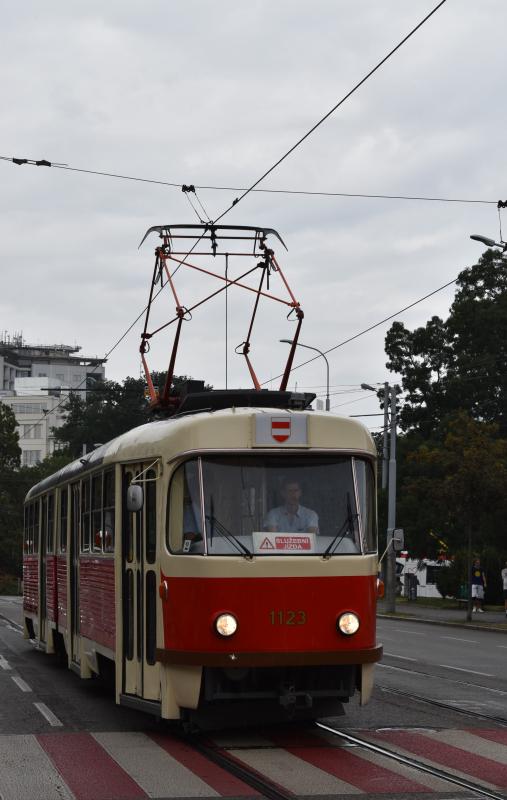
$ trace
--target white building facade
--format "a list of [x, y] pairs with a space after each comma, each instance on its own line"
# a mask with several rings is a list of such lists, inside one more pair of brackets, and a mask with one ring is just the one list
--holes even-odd
[[95, 381], [105, 380], [104, 359], [79, 356], [80, 347], [63, 345], [27, 345], [19, 334], [11, 338], [4, 334], [0, 339], [0, 401], [11, 407], [16, 417], [22, 456], [22, 465], [29, 466], [35, 465], [54, 452], [55, 442], [52, 429], [60, 427], [65, 420], [63, 407], [70, 392], [78, 392], [83, 399]]

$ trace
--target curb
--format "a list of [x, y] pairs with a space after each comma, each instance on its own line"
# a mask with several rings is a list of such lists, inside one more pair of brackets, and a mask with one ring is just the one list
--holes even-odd
[[431, 624], [446, 627], [460, 628], [466, 630], [483, 631], [507, 634], [507, 628], [503, 628], [492, 626], [485, 627], [481, 625], [477, 625], [450, 621], [438, 620], [430, 618], [417, 617], [414, 615], [394, 613], [396, 614], [377, 613], [377, 618], [384, 619], [410, 621], [414, 621], [420, 623]]

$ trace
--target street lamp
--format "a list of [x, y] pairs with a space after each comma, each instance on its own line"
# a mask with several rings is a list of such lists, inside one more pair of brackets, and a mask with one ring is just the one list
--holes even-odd
[[[326, 411], [330, 411], [329, 381], [329, 364], [328, 360], [326, 356], [322, 351], [315, 347], [306, 345], [298, 341], [297, 346], [312, 350], [316, 352], [323, 357], [326, 363]], [[293, 340], [281, 339], [279, 343], [286, 343], [290, 345], [293, 345]]]
[[507, 249], [507, 243], [502, 241], [501, 242], [497, 242], [491, 238], [480, 235], [475, 234], [470, 236], [471, 239], [480, 242], [488, 247], [497, 247], [501, 248], [504, 253]]

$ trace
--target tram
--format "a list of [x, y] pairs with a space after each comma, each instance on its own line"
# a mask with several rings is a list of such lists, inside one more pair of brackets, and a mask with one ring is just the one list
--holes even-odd
[[[25, 500], [24, 572], [24, 634], [48, 652], [64, 651], [70, 668], [84, 678], [103, 673], [113, 673], [117, 703], [153, 712], [161, 718], [199, 725], [242, 719], [258, 720], [337, 713], [357, 691], [364, 705], [372, 693], [374, 665], [383, 651], [376, 641], [377, 555], [375, 484], [375, 446], [367, 429], [355, 420], [311, 409], [315, 395], [290, 393], [287, 386], [304, 314], [266, 240], [280, 235], [270, 228], [207, 224], [153, 226], [162, 241], [157, 249], [140, 349], [151, 409], [157, 419], [123, 434], [32, 487]], [[246, 338], [235, 350], [244, 357], [254, 389], [206, 391], [193, 381], [177, 397], [172, 387], [179, 336], [197, 308], [229, 288], [256, 295]], [[262, 390], [251, 359], [252, 330], [261, 297], [283, 306], [297, 324], [279, 390]], [[157, 391], [146, 361], [151, 337], [175, 323], [176, 331], [164, 387]], [[221, 282], [221, 288], [184, 306], [175, 279], [186, 270]], [[150, 308], [156, 295], [167, 286], [177, 311], [168, 322], [149, 330]], [[254, 266], [238, 275], [233, 269], [246, 257]], [[223, 275], [216, 265], [221, 256], [226, 264]], [[272, 289], [275, 278], [280, 281], [281, 295]]]
[[[25, 503], [24, 633], [49, 653], [64, 649], [70, 667], [84, 679], [114, 666], [116, 702], [149, 710], [166, 719], [206, 718], [240, 711], [321, 714], [340, 705], [359, 691], [361, 704], [368, 702], [372, 689], [374, 663], [382, 656], [376, 641], [375, 616], [377, 581], [375, 506], [375, 448], [369, 433], [358, 421], [304, 408], [307, 398], [287, 392], [220, 392], [189, 394], [178, 415], [137, 427], [43, 480], [29, 491]], [[300, 523], [284, 519], [290, 493], [298, 495]]]

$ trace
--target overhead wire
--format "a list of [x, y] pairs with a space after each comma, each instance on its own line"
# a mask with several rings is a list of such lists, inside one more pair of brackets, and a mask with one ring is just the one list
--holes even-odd
[[185, 192], [185, 195], [189, 204], [196, 215], [198, 220], [202, 225], [204, 222], [199, 212], [192, 202], [189, 196], [189, 192]]
[[[297, 189], [256, 188], [249, 190], [256, 193], [327, 197], [332, 197], [410, 201], [417, 201], [468, 204], [485, 204], [498, 206], [498, 201], [475, 198], [453, 198], [438, 196], [409, 195], [380, 193], [326, 191]], [[59, 165], [50, 162], [52, 167], [94, 175], [167, 186], [181, 189], [185, 184], [100, 171], [94, 170], [80, 169]], [[245, 187], [226, 186], [216, 185], [195, 184], [195, 196], [206, 217], [211, 223], [211, 218], [197, 194], [197, 190], [245, 192]], [[13, 157], [0, 156], [0, 160], [13, 161]], [[27, 159], [16, 159], [31, 164], [37, 163]]]
[[238, 197], [215, 219], [215, 223], [219, 221], [250, 193], [290, 155], [318, 128], [341, 106], [372, 76], [379, 70], [382, 65], [388, 61], [416, 32], [420, 28], [448, 1], [446, 0], [442, 0], [379, 62], [348, 92], [315, 124], [288, 150], [246, 190]]
[[[342, 341], [326, 350], [322, 351], [325, 355], [362, 336], [402, 313], [414, 307], [425, 300], [457, 282], [459, 275], [457, 277], [441, 286], [401, 309], [377, 322], [365, 329]], [[291, 372], [292, 372], [318, 359], [321, 355], [316, 355], [297, 365], [292, 367]], [[271, 381], [281, 377], [281, 374], [264, 381], [261, 385], [265, 385]]]
[[[373, 68], [337, 103], [280, 158], [258, 179], [215, 219], [213, 225], [220, 220], [234, 207], [252, 191], [271, 173], [298, 147], [344, 103], [350, 97], [398, 50], [402, 47], [405, 42], [435, 14], [437, 10], [447, 2], [447, 0], [441, 0], [438, 4]], [[204, 235], [204, 232], [196, 242], [193, 247], [174, 271], [173, 276], [178, 270], [195, 248]]]

